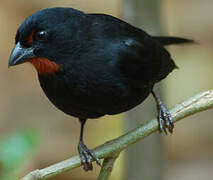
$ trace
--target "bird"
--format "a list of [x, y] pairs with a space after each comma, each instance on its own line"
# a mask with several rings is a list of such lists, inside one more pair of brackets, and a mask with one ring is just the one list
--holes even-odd
[[154, 36], [150, 35], [141, 29], [133, 26], [126, 22], [110, 15], [105, 14], [87, 13], [81, 11], [70, 7], [55, 7], [40, 10], [26, 18], [17, 30], [15, 38], [15, 46], [10, 54], [8, 66], [13, 66], [27, 62], [33, 65], [37, 71], [39, 83], [50, 102], [66, 114], [76, 117], [80, 123], [80, 135], [79, 139], [78, 150], [84, 170], [88, 171], [93, 169], [92, 161], [94, 160], [100, 165], [100, 160], [85, 144], [83, 138], [84, 129], [87, 119], [99, 118], [105, 115], [112, 115], [125, 112], [139, 105], [152, 93], [157, 105], [159, 128], [159, 132], [172, 133], [174, 126], [171, 115], [165, 105], [153, 90], [154, 85], [163, 79], [177, 67], [169, 52], [163, 47], [171, 44], [192, 43], [193, 40], [184, 38], [165, 36]]

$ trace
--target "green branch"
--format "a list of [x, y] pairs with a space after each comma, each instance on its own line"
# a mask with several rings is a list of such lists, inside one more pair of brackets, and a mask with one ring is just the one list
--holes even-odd
[[[154, 119], [138, 127], [117, 138], [106, 143], [94, 149], [94, 152], [98, 158], [106, 158], [105, 163], [111, 166], [113, 163], [115, 158], [121, 151], [125, 149], [132, 144], [144, 138], [154, 132], [158, 130], [158, 124], [157, 119]], [[213, 108], [213, 90], [210, 90], [199, 94], [189, 99], [178, 105], [170, 111], [173, 118], [173, 122], [176, 122], [186, 117], [196, 113], [202, 111]], [[53, 165], [43, 169], [33, 171], [27, 175], [20, 180], [42, 180], [56, 175], [75, 168], [81, 166], [81, 161], [78, 155], [71, 158]]]
[[118, 156], [114, 156], [114, 157], [105, 158], [103, 162], [101, 170], [99, 175], [98, 180], [108, 180], [111, 174], [114, 164], [114, 163]]

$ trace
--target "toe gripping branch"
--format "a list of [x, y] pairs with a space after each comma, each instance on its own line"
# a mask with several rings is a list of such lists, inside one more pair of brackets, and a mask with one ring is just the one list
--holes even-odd
[[[93, 170], [92, 160], [94, 159], [95, 160], [97, 164], [101, 166], [100, 160], [96, 156], [93, 152], [93, 151], [88, 149], [87, 147], [83, 142], [83, 132], [86, 119], [79, 119], [81, 124], [80, 137], [78, 147], [78, 149], [82, 164], [83, 164], [83, 169], [86, 171]], [[159, 130], [160, 132], [164, 131], [166, 135], [167, 133], [168, 135], [167, 130], [168, 128], [169, 133], [173, 133], [173, 131], [174, 125], [172, 121], [172, 117], [170, 113], [166, 107], [162, 102], [158, 96], [153, 91], [151, 92], [157, 104], [158, 118], [157, 117], [159, 124]]]
[[157, 117], [159, 124], [159, 130], [160, 132], [164, 131], [167, 136], [168, 132], [167, 134], [167, 128], [170, 134], [171, 133], [172, 135], [174, 127], [174, 123], [172, 121], [172, 117], [170, 113], [166, 107], [160, 99], [154, 92], [153, 90], [152, 93], [152, 94], [157, 104], [158, 118]]
[[86, 171], [93, 170], [92, 160], [94, 159], [95, 160], [97, 164], [101, 166], [101, 162], [100, 161], [93, 152], [93, 151], [88, 149], [87, 147], [83, 142], [83, 135], [84, 125], [86, 121], [87, 120], [80, 119], [81, 127], [80, 133], [80, 137], [78, 146], [78, 150], [81, 160], [81, 161], [83, 165], [83, 169]]

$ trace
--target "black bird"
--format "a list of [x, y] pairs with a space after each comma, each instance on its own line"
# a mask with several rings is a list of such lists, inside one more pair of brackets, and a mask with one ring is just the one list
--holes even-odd
[[87, 148], [83, 141], [83, 131], [86, 120], [90, 118], [98, 118], [107, 114], [110, 115], [121, 113], [130, 110], [144, 101], [151, 92], [157, 104], [159, 125], [159, 130], [172, 133], [174, 126], [172, 122], [171, 117], [167, 109], [153, 91], [154, 84], [165, 78], [176, 66], [169, 53], [163, 46], [166, 45], [192, 42], [192, 40], [174, 37], [159, 37], [151, 36], [142, 30], [135, 27], [121, 20], [111, 16], [103, 14], [87, 14], [72, 8], [50, 8], [36, 12], [25, 20], [18, 29], [15, 39], [15, 47], [10, 55], [9, 66], [20, 64], [26, 62], [33, 64], [37, 71], [40, 85], [50, 101], [58, 108], [65, 113], [77, 117], [81, 124], [80, 138], [78, 148], [84, 170], [92, 170], [92, 158], [100, 165], [100, 160], [96, 157], [92, 151]]

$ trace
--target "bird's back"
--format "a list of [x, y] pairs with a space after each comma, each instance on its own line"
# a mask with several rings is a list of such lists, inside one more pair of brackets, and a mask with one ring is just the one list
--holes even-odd
[[[148, 34], [142, 30], [131, 25], [115, 17], [103, 14], [90, 14], [88, 15], [91, 20], [91, 32], [93, 33], [94, 39], [99, 39], [105, 46], [110, 55], [110, 49], [115, 55], [119, 55], [118, 63], [123, 71], [134, 78], [147, 81], [155, 83], [161, 80], [167, 76], [176, 66], [170, 55], [168, 51], [164, 48], [162, 43], [166, 38], [161, 37], [161, 39], [153, 37]], [[117, 52], [113, 49], [116, 48]]]

